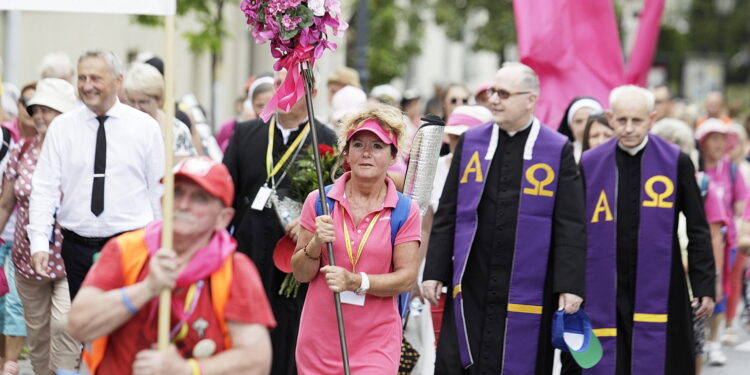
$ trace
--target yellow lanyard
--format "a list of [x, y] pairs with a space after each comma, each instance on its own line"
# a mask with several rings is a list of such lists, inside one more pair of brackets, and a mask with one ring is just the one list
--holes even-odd
[[341, 208], [343, 227], [344, 232], [345, 244], [349, 259], [352, 266], [352, 272], [356, 272], [355, 268], [362, 254], [365, 245], [381, 213], [376, 214], [375, 216], [368, 226], [358, 248], [356, 257], [355, 259], [352, 250], [351, 242], [349, 232], [346, 222], [346, 218], [344, 214], [344, 210], [343, 206], [339, 205]]
[[[188, 325], [186, 321], [193, 312], [197, 306], [197, 303], [200, 296], [199, 294], [203, 286], [203, 281], [198, 281], [200, 282], [192, 284], [189, 288], [185, 299], [184, 308], [185, 315], [177, 325], [173, 329], [171, 336], [173, 336], [171, 343], [175, 343], [183, 339], [187, 336], [189, 329]], [[178, 332], [178, 327], [180, 327]]]
[[309, 121], [303, 129], [301, 133], [293, 142], [288, 149], [282, 156], [275, 166], [273, 166], [273, 154], [275, 127], [275, 117], [269, 122], [268, 141], [267, 154], [266, 158], [267, 180], [268, 180], [275, 176], [288, 159], [297, 148], [302, 140], [305, 139], [310, 129], [310, 123]]

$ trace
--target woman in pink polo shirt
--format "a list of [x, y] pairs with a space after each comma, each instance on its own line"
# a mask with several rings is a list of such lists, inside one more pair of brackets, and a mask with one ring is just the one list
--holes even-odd
[[[397, 109], [383, 105], [373, 105], [348, 119], [341, 127], [339, 143], [343, 158], [352, 169], [336, 181], [327, 194], [334, 202], [330, 216], [316, 216], [317, 191], [312, 192], [305, 202], [300, 219], [301, 229], [292, 262], [295, 277], [300, 281], [310, 283], [301, 318], [296, 353], [299, 374], [341, 374], [343, 370], [340, 346], [337, 337], [337, 323], [332, 292], [340, 292], [351, 372], [358, 375], [396, 374], [398, 370], [402, 336], [401, 320], [397, 307], [396, 295], [410, 290], [416, 282], [421, 255], [419, 249], [421, 232], [418, 206], [411, 201], [408, 215], [392, 241], [391, 236], [391, 215], [399, 200], [395, 185], [386, 175], [388, 168], [395, 162], [399, 143], [405, 129], [404, 117]], [[330, 266], [325, 245], [332, 242], [337, 266]]]

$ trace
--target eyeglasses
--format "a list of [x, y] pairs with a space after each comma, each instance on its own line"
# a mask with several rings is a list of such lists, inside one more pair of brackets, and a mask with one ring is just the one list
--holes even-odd
[[500, 97], [498, 98], [505, 100], [511, 97], [511, 96], [528, 94], [533, 93], [529, 91], [513, 92], [509, 92], [503, 89], [498, 89], [490, 87], [486, 91], [489, 97], [491, 97], [495, 94], [496, 94]]
[[31, 99], [32, 98], [28, 98], [22, 97], [18, 99], [19, 103], [22, 104], [23, 107], [27, 107], [28, 106], [27, 104]]
[[469, 98], [451, 98], [450, 101], [451, 104], [455, 105], [459, 103], [459, 100], [462, 104], [467, 105], [469, 102]]

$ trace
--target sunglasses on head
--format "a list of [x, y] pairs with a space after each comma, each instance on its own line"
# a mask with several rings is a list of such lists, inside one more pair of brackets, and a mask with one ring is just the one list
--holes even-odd
[[503, 89], [499, 89], [493, 88], [492, 87], [485, 90], [489, 97], [490, 97], [496, 94], [500, 97], [499, 98], [504, 100], [510, 98], [511, 96], [528, 94], [532, 93], [530, 91], [512, 92], [507, 91]]
[[451, 98], [450, 101], [450, 103], [454, 105], [459, 103], [460, 102], [465, 105], [467, 105], [469, 102], [469, 98]]

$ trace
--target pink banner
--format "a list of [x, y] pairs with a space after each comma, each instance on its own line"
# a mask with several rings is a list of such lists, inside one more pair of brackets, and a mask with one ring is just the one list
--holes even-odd
[[627, 82], [637, 85], [644, 86], [647, 84], [648, 73], [656, 51], [660, 28], [660, 22], [664, 7], [665, 0], [646, 0], [640, 15], [640, 19], [638, 35], [629, 58], [626, 75]]
[[[579, 96], [590, 96], [596, 98], [606, 107], [610, 90], [627, 82], [620, 40], [612, 2], [599, 0], [514, 0], [514, 8], [519, 50], [521, 61], [534, 69], [540, 77], [541, 93], [536, 114], [544, 123], [553, 128], [558, 126], [565, 109], [572, 99]], [[635, 63], [628, 72], [628, 77], [647, 77], [656, 44], [663, 0], [647, 0], [640, 27], [647, 30], [640, 32], [633, 53]]]

